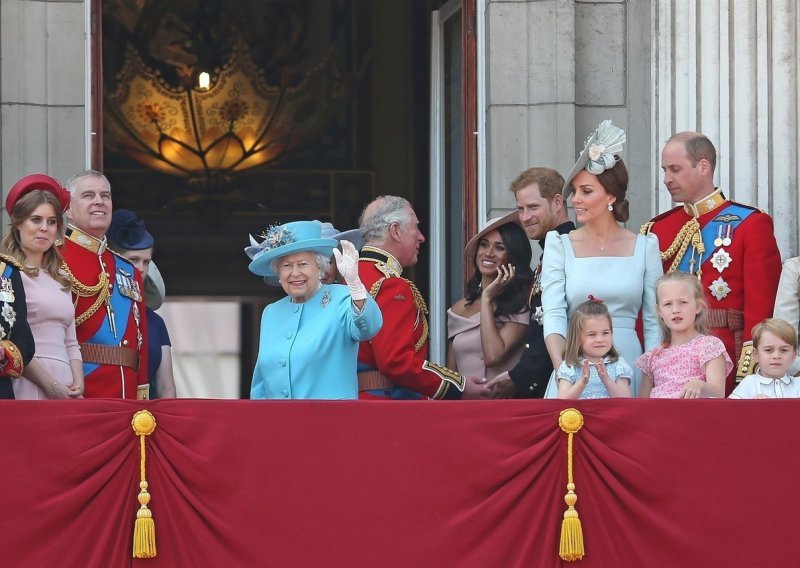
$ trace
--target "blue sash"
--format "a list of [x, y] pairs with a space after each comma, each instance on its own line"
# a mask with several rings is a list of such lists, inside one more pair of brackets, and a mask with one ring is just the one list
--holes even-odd
[[[725, 231], [724, 226], [728, 225], [731, 226], [731, 234], [732, 236], [739, 224], [745, 220], [748, 216], [754, 212], [754, 209], [732, 202], [720, 210], [713, 219], [702, 228], [701, 233], [701, 237], [705, 247], [705, 254], [700, 256], [695, 266], [699, 267], [712, 256], [713, 252], [719, 247], [714, 246], [714, 241], [717, 237], [719, 233], [719, 227], [723, 225], [723, 236]], [[690, 261], [692, 254], [687, 250], [678, 266], [678, 270], [684, 272], [689, 272]]]
[[4, 278], [10, 278], [12, 273], [13, 267], [13, 266], [7, 263], [5, 263], [5, 267], [3, 271], [2, 276]]
[[[95, 334], [85, 342], [89, 343], [114, 346], [119, 346], [121, 339], [124, 335], [133, 305], [132, 299], [120, 293], [115, 274], [122, 268], [131, 274], [131, 280], [136, 272], [133, 265], [123, 258], [115, 256], [115, 271], [112, 275], [112, 286], [109, 301], [114, 318], [117, 336], [113, 333], [108, 315], [104, 317], [102, 323]], [[97, 363], [88, 363], [84, 362], [83, 367], [85, 377], [101, 366]], [[99, 310], [105, 310], [105, 306], [101, 306]]]

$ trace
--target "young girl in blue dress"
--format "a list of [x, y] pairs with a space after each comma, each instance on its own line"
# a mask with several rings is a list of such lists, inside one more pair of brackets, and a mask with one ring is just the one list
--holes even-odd
[[613, 343], [613, 329], [611, 316], [606, 305], [600, 300], [589, 296], [589, 300], [577, 306], [570, 319], [566, 340], [563, 361], [556, 372], [558, 399], [587, 399], [631, 396], [630, 382], [633, 372], [631, 367], [619, 354]]

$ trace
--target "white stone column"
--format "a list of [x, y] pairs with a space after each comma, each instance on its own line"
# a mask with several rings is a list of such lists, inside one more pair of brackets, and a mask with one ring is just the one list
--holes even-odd
[[571, 167], [575, 149], [575, 0], [545, 0], [533, 2], [525, 0], [520, 2], [490, 1], [486, 4], [486, 107], [487, 139], [487, 216], [491, 217], [514, 207], [513, 195], [509, 190], [510, 182], [524, 169], [534, 166], [549, 166], [563, 171]]
[[50, 1], [2, 0], [0, 7], [0, 107], [2, 114], [0, 125], [0, 180], [3, 195], [17, 179], [26, 174], [38, 172], [50, 174], [64, 181], [68, 176], [84, 168], [86, 151], [84, 83], [87, 71], [85, 67], [85, 7], [83, 1]]
[[[715, 179], [731, 198], [766, 209], [775, 219], [777, 239], [784, 257], [798, 254], [798, 232], [800, 213], [797, 191], [799, 143], [798, 136], [798, 66], [800, 14], [796, 0], [654, 0], [654, 14], [655, 150], [652, 159], [657, 173], [662, 144], [674, 131], [697, 130], [707, 134], [718, 149], [718, 164]], [[656, 174], [656, 214], [672, 206], [669, 195]]]

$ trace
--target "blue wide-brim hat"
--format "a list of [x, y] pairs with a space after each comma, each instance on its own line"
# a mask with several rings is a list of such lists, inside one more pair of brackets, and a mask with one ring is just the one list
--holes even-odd
[[298, 221], [272, 227], [262, 235], [264, 239], [261, 243], [257, 243], [251, 235], [251, 246], [245, 248], [245, 252], [252, 260], [248, 267], [250, 271], [259, 276], [272, 276], [277, 275], [270, 265], [273, 260], [291, 254], [302, 252], [311, 252], [329, 257], [338, 243], [335, 239], [322, 237], [322, 224], [318, 221]]

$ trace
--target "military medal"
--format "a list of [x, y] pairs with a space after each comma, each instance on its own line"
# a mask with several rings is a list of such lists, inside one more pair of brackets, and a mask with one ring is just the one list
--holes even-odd
[[713, 296], [719, 301], [726, 297], [731, 291], [731, 290], [727, 282], [721, 277], [719, 277], [710, 284], [708, 288]]
[[115, 280], [120, 294], [135, 301], [138, 301], [142, 298], [138, 289], [138, 285], [133, 278], [133, 274], [118, 266]]
[[717, 236], [714, 240], [713, 243], [715, 247], [719, 247], [723, 245], [723, 241], [722, 237], [723, 233], [723, 227], [722, 225], [718, 225]]
[[533, 319], [537, 324], [541, 326], [543, 322], [543, 310], [541, 306], [537, 306], [534, 312]]
[[714, 268], [720, 273], [727, 268], [728, 268], [732, 260], [731, 256], [729, 254], [724, 248], [721, 248], [715, 252], [711, 259], [711, 263]]
[[730, 224], [727, 224], [726, 227], [725, 237], [722, 240], [723, 247], [724, 246], [730, 246], [731, 242], [731, 238], [732, 228]]

